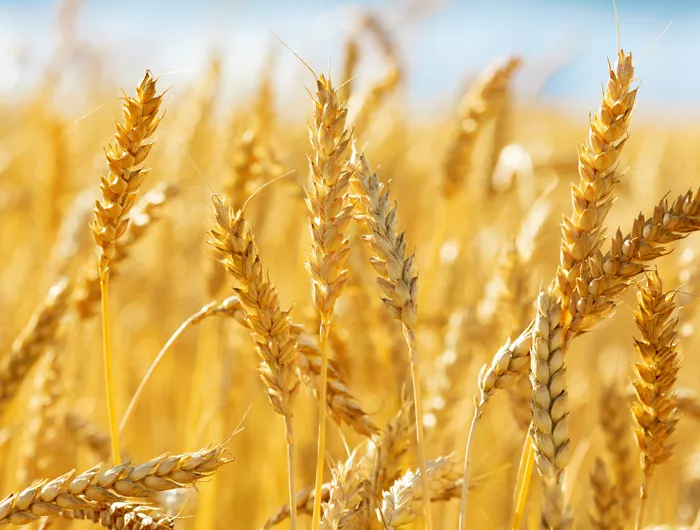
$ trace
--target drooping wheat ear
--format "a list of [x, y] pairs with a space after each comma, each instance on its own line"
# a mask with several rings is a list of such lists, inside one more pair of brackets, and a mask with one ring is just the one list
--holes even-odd
[[168, 515], [155, 505], [130, 502], [114, 502], [112, 503], [97, 503], [88, 509], [76, 510], [65, 510], [59, 513], [64, 519], [75, 520], [87, 520], [111, 530], [150, 530], [175, 529], [175, 518]]
[[484, 125], [496, 115], [498, 107], [502, 104], [510, 79], [521, 63], [520, 57], [511, 57], [501, 64], [495, 65], [483, 73], [476, 85], [466, 94], [460, 104], [459, 115], [459, 126], [449, 146], [444, 163], [444, 178], [442, 191], [445, 198], [450, 199], [454, 198], [462, 187], [465, 179], [469, 173], [476, 140]]
[[[334, 361], [329, 359], [327, 371], [326, 400], [328, 411], [332, 419], [339, 425], [342, 421], [359, 434], [368, 437], [379, 432], [379, 428], [363, 408], [360, 402], [349, 390]], [[299, 358], [298, 365], [302, 380], [314, 393], [318, 397], [319, 392], [321, 368], [321, 353], [317, 345], [311, 337], [301, 332], [301, 326], [293, 324], [293, 332], [299, 332], [297, 340], [299, 347]]]
[[[110, 280], [119, 272], [116, 266], [129, 257], [132, 247], [144, 237], [151, 228], [153, 224], [161, 218], [163, 209], [167, 202], [178, 195], [180, 189], [173, 184], [159, 183], [140, 200], [131, 212], [131, 218], [124, 236], [113, 245], [113, 254], [110, 260]], [[79, 277], [73, 295], [73, 305], [82, 321], [90, 318], [99, 311], [100, 295], [100, 279], [99, 272], [89, 267]]]
[[75, 439], [75, 442], [82, 444], [88, 447], [101, 461], [105, 461], [109, 459], [111, 448], [109, 434], [105, 432], [97, 425], [85, 418], [74, 413], [65, 413], [63, 420], [66, 432]]
[[[421, 471], [408, 470], [402, 477], [396, 480], [389, 490], [382, 493], [381, 507], [377, 509], [377, 515], [379, 519], [388, 529], [392, 530], [410, 524], [420, 512], [417, 504], [423, 502]], [[436, 500], [445, 500], [459, 497], [461, 490], [461, 473], [459, 464], [452, 455], [447, 455], [429, 463], [427, 467], [427, 480], [431, 497]]]
[[320, 334], [321, 360], [321, 370], [318, 447], [316, 477], [316, 496], [312, 529], [318, 530], [320, 521], [320, 489], [323, 483], [323, 468], [325, 456], [326, 411], [325, 407], [328, 359], [327, 350], [328, 334], [333, 316], [335, 304], [347, 280], [345, 265], [349, 251], [349, 239], [343, 234], [350, 220], [353, 207], [348, 198], [351, 172], [347, 165], [352, 134], [346, 127], [347, 109], [329, 80], [322, 75], [316, 79], [316, 95], [313, 101], [313, 119], [309, 127], [309, 135], [314, 154], [308, 156], [312, 185], [306, 189], [306, 204], [308, 209], [311, 234], [311, 247], [306, 264], [311, 278], [313, 302], [321, 318]]
[[74, 510], [89, 509], [99, 503], [109, 503], [123, 501], [123, 497], [153, 497], [155, 492], [193, 486], [200, 480], [212, 475], [222, 466], [230, 461], [223, 454], [226, 448], [223, 443], [212, 448], [206, 448], [196, 452], [170, 456], [166, 454], [140, 465], [123, 464], [100, 473], [100, 464], [81, 474], [71, 471], [51, 481], [43, 480], [18, 493], [12, 493], [0, 501], [0, 526], [8, 523], [18, 525], [27, 524], [43, 516], [60, 515], [61, 510]]
[[590, 512], [591, 525], [594, 530], [623, 530], [623, 525], [619, 511], [619, 497], [614, 484], [610, 478], [604, 462], [601, 458], [596, 458], [594, 466], [594, 470], [590, 477], [591, 489], [593, 493], [593, 506]]
[[54, 285], [50, 290], [46, 299], [37, 309], [23, 330], [14, 342], [10, 352], [4, 356], [0, 362], [0, 415], [17, 393], [20, 386], [29, 372], [43, 354], [55, 344], [62, 319], [68, 309], [68, 303], [72, 286], [68, 280], [64, 278]]
[[562, 302], [567, 325], [578, 309], [572, 303], [572, 298], [583, 264], [601, 245], [605, 235], [603, 223], [607, 214], [615, 199], [614, 190], [622, 175], [618, 169], [619, 159], [627, 138], [627, 131], [634, 108], [637, 90], [631, 87], [634, 77], [634, 65], [631, 54], [619, 50], [615, 70], [609, 65], [609, 79], [598, 114], [591, 117], [587, 141], [579, 146], [578, 165], [580, 179], [578, 185], [572, 186], [573, 214], [562, 221], [562, 233], [560, 263], [556, 276], [557, 293]]
[[604, 387], [599, 400], [600, 420], [606, 446], [612, 466], [612, 473], [617, 494], [621, 520], [626, 523], [632, 519], [633, 513], [633, 505], [636, 499], [636, 491], [635, 484], [638, 466], [636, 456], [633, 452], [633, 440], [631, 416], [628, 411], [628, 404], [619, 389], [613, 383]]
[[159, 110], [164, 95], [156, 93], [156, 80], [148, 70], [136, 90], [136, 98], [125, 95], [123, 110], [124, 123], [116, 125], [115, 141], [105, 148], [109, 172], [107, 176], [102, 176], [100, 185], [101, 199], [95, 203], [95, 219], [92, 225], [93, 237], [100, 248], [99, 269], [103, 278], [108, 278], [110, 261], [116, 253], [116, 243], [126, 232], [129, 221], [129, 213], [148, 170], [143, 168], [143, 164], [153, 145], [149, 140], [161, 121]]
[[415, 417], [419, 463], [422, 472], [424, 508], [426, 527], [431, 530], [430, 493], [427, 480], [427, 462], [425, 454], [422, 401], [418, 353], [416, 338], [418, 278], [414, 263], [414, 256], [408, 254], [406, 235], [398, 231], [397, 206], [390, 203], [389, 192], [383, 184], [379, 182], [377, 174], [371, 172], [369, 165], [363, 155], [354, 150], [351, 164], [354, 168], [353, 184], [357, 192], [361, 213], [355, 216], [371, 255], [370, 262], [378, 274], [377, 280], [383, 295], [382, 301], [396, 319], [401, 322], [408, 347], [414, 393]]
[[383, 490], [388, 490], [391, 486], [400, 476], [404, 458], [409, 449], [415, 426], [411, 409], [413, 405], [411, 401], [404, 399], [401, 407], [393, 419], [389, 422], [381, 433], [373, 437], [372, 443], [368, 447], [368, 455], [373, 461], [373, 467], [371, 475], [372, 490], [379, 496]]
[[344, 49], [345, 47], [342, 82], [343, 82], [342, 86], [339, 90], [342, 97], [345, 101], [349, 100], [352, 94], [355, 73], [359, 57], [359, 48], [356, 36], [352, 34], [346, 39]]
[[563, 351], [563, 328], [561, 322], [562, 312], [560, 302], [542, 288], [537, 303], [537, 313], [533, 335], [530, 376], [532, 387], [531, 405], [533, 417], [530, 432], [535, 451], [535, 461], [542, 480], [544, 497], [541, 515], [542, 527], [554, 530], [567, 529], [572, 527], [573, 522], [565, 502], [563, 483], [564, 470], [570, 458], [571, 448], [567, 426], [569, 410]]
[[65, 441], [62, 435], [64, 426], [60, 419], [63, 392], [61, 359], [57, 353], [56, 348], [52, 348], [44, 356], [43, 361], [38, 368], [34, 382], [34, 392], [28, 404], [28, 415], [23, 434], [17, 470], [17, 480], [19, 484], [27, 484], [41, 476], [52, 475], [56, 468], [61, 465], [61, 459], [67, 457]]
[[637, 524], [637, 528], [641, 529], [648, 489], [656, 467], [672, 456], [672, 445], [669, 440], [680, 417], [676, 405], [675, 393], [673, 391], [679, 368], [679, 361], [676, 351], [678, 340], [677, 326], [678, 322], [675, 300], [675, 291], [665, 293], [659, 273], [654, 271], [647, 274], [646, 283], [639, 287], [637, 294], [637, 309], [634, 313], [634, 319], [642, 335], [641, 340], [635, 339], [635, 347], [641, 359], [634, 365], [635, 377], [633, 384], [636, 392], [637, 400], [630, 406], [636, 422], [635, 434], [641, 453], [641, 467], [643, 475]]
[[320, 524], [321, 530], [335, 530], [343, 528], [353, 528], [357, 526], [357, 513], [355, 509], [363, 500], [365, 496], [363, 493], [367, 486], [368, 478], [368, 468], [366, 460], [359, 456], [355, 449], [345, 462], [340, 462], [332, 471], [332, 480], [330, 486], [330, 493], [328, 501], [323, 506], [323, 516]]
[[299, 380], [297, 372], [298, 349], [288, 312], [281, 309], [276, 288], [264, 273], [258, 249], [242, 210], [235, 211], [216, 195], [213, 199], [215, 219], [209, 234], [209, 242], [218, 253], [222, 264], [235, 280], [234, 290], [239, 298], [261, 361], [258, 371], [266, 388], [273, 410], [284, 417], [288, 452], [288, 472], [290, 503], [292, 507], [292, 526], [296, 525], [295, 508], [293, 456], [294, 447], [292, 423], [293, 410], [292, 403], [299, 387]]
[[624, 237], [619, 228], [612, 240], [610, 249], [604, 256], [600, 250], [596, 250], [584, 266], [571, 299], [570, 307], [576, 307], [576, 312], [570, 325], [571, 335], [578, 334], [591, 328], [601, 320], [612, 314], [622, 292], [631, 285], [632, 279], [643, 272], [646, 264], [665, 254], [667, 244], [685, 237], [690, 233], [700, 230], [700, 188], [694, 194], [691, 189], [686, 193], [677, 197], [671, 204], [664, 198], [655, 207], [652, 215], [647, 218], [642, 213], [635, 219], [631, 232]]

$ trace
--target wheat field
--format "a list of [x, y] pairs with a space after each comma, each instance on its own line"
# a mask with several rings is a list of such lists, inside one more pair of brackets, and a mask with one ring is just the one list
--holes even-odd
[[[280, 528], [347, 529], [700, 529], [700, 383], [697, 333], [700, 284], [700, 210], [698, 124], [650, 119], [645, 111], [643, 50], [612, 49], [598, 60], [605, 77], [588, 79], [602, 90], [590, 113], [567, 113], [519, 100], [516, 78], [530, 67], [524, 53], [496, 58], [464, 87], [453, 87], [455, 104], [445, 113], [413, 120], [407, 103], [408, 81], [404, 52], [378, 15], [362, 9], [331, 63], [312, 64], [279, 37], [271, 39], [269, 58], [246, 98], [233, 97], [225, 90], [223, 51], [213, 52], [188, 83], [176, 72], [146, 71], [134, 79], [111, 75], [70, 36], [80, 2], [64, 2], [57, 21], [61, 36], [55, 57], [20, 98], [3, 98], [0, 131], [0, 344], [0, 526], [216, 529]], [[275, 78], [273, 64], [279, 55], [292, 56], [300, 74], [293, 110], [280, 102], [289, 85]], [[361, 75], [368, 50], [381, 59], [379, 75]], [[62, 82], [80, 71], [78, 91], [67, 95]]]

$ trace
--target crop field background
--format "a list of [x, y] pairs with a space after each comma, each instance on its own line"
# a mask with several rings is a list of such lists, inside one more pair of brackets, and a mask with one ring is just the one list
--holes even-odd
[[677, 1], [607, 1], [196, 2], [0, 1], [0, 524], [64, 528], [297, 529], [700, 529], [700, 275], [700, 4]]

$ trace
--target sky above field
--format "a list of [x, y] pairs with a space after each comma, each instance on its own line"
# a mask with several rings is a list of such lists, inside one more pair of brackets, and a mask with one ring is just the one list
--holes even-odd
[[[617, 39], [612, 1], [521, 0], [400, 2], [310, 0], [198, 1], [95, 0], [84, 3], [75, 27], [76, 40], [95, 50], [120, 84], [136, 77], [147, 67], [156, 72], [175, 71], [173, 83], [187, 83], [205, 69], [207, 59], [215, 49], [223, 55], [225, 78], [233, 95], [251, 91], [270, 49], [277, 50], [276, 77], [281, 87], [291, 92], [290, 99], [298, 99], [309, 79], [301, 64], [270, 34], [274, 32], [318, 70], [327, 70], [329, 65], [341, 65], [343, 41], [354, 26], [360, 6], [373, 9], [395, 35], [409, 73], [408, 87], [412, 105], [431, 109], [447, 99], [453, 100], [458, 90], [493, 59], [517, 52], [525, 56], [526, 66], [517, 82], [524, 97], [537, 97], [591, 107], [600, 95], [600, 83], [606, 78], [606, 56], [614, 57]], [[700, 101], [700, 2], [688, 0], [618, 0], [623, 46], [640, 55], [672, 21], [671, 27], [642, 57], [637, 69], [643, 80], [643, 101], [662, 110]], [[0, 90], [7, 93], [31, 82], [55, 53], [57, 3], [35, 0], [0, 0]], [[370, 57], [359, 72], [360, 82], [381, 76], [383, 66], [378, 56]]]

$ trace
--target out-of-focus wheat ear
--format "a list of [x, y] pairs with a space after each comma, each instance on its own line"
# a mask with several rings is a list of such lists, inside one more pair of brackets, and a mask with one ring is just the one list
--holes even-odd
[[459, 114], [459, 124], [448, 149], [443, 166], [443, 181], [442, 192], [444, 197], [449, 200], [453, 199], [463, 187], [470, 170], [476, 141], [485, 124], [497, 115], [499, 106], [503, 100], [512, 76], [522, 63], [519, 57], [511, 57], [501, 64], [492, 65], [487, 71], [483, 73], [475, 86], [467, 92], [460, 103]]
[[124, 96], [123, 114], [124, 122], [116, 125], [115, 141], [104, 148], [108, 166], [108, 174], [100, 178], [100, 198], [95, 204], [95, 217], [91, 226], [93, 237], [99, 248], [98, 269], [100, 281], [102, 308], [103, 356], [109, 423], [113, 449], [112, 454], [114, 465], [120, 464], [120, 454], [113, 384], [109, 310], [109, 289], [110, 263], [116, 252], [117, 241], [123, 237], [129, 225], [129, 214], [148, 171], [143, 165], [153, 145], [149, 140], [161, 121], [162, 115], [159, 111], [163, 96], [157, 94], [155, 79], [148, 70], [136, 90], [136, 97]]
[[573, 522], [570, 511], [565, 502], [563, 474], [571, 455], [571, 445], [567, 427], [569, 411], [566, 376], [563, 353], [563, 340], [560, 301], [542, 289], [537, 302], [537, 314], [533, 331], [530, 377], [532, 386], [531, 404], [532, 418], [530, 433], [535, 452], [535, 463], [542, 479], [543, 493], [543, 504], [541, 514], [541, 524], [544, 528], [562, 530], [572, 528]]
[[632, 418], [629, 413], [627, 400], [618, 387], [613, 384], [604, 385], [599, 401], [599, 415], [606, 448], [610, 456], [611, 471], [617, 494], [621, 521], [626, 524], [632, 519], [634, 505], [637, 495], [635, 484], [638, 472], [638, 457], [634, 453], [632, 427]]
[[396, 91], [401, 84], [403, 76], [402, 70], [397, 63], [391, 63], [381, 79], [370, 86], [364, 95], [353, 117], [353, 129], [357, 137], [361, 137], [366, 133], [382, 104], [390, 95]]
[[428, 480], [426, 450], [424, 436], [423, 414], [419, 357], [415, 331], [418, 314], [417, 300], [418, 290], [418, 274], [414, 260], [414, 255], [408, 253], [408, 243], [405, 232], [399, 232], [398, 225], [397, 205], [391, 203], [388, 189], [379, 180], [376, 172], [372, 172], [363, 154], [354, 149], [350, 165], [354, 168], [353, 185], [358, 194], [359, 214], [355, 218], [363, 234], [363, 238], [370, 252], [370, 263], [378, 274], [377, 281], [383, 295], [382, 301], [390, 312], [401, 324], [408, 349], [413, 387], [417, 443], [423, 495], [423, 505], [426, 528], [432, 530], [432, 520], [430, 506], [430, 492]]
[[343, 68], [342, 85], [339, 91], [341, 96], [345, 101], [349, 101], [353, 91], [354, 79], [355, 74], [360, 55], [358, 42], [355, 35], [351, 33], [345, 41], [344, 50], [344, 61]]
[[348, 163], [352, 133], [346, 126], [347, 110], [330, 79], [322, 75], [316, 78], [316, 89], [313, 101], [313, 118], [309, 125], [309, 137], [313, 152], [308, 157], [311, 181], [306, 191], [306, 203], [309, 213], [309, 223], [311, 234], [311, 248], [307, 255], [307, 269], [311, 278], [313, 302], [321, 318], [321, 324], [319, 332], [321, 355], [321, 375], [319, 403], [319, 428], [316, 473], [316, 495], [312, 529], [318, 530], [320, 522], [320, 489], [323, 483], [323, 471], [325, 455], [326, 420], [326, 398], [328, 363], [328, 335], [334, 312], [334, 307], [347, 281], [346, 262], [350, 248], [345, 232], [350, 221], [353, 206], [348, 197], [351, 173]]
[[[298, 514], [313, 515], [313, 508], [315, 492], [315, 486], [310, 486], [300, 491], [296, 494], [296, 510]], [[262, 528], [263, 530], [267, 530], [277, 525], [286, 520], [290, 517], [290, 506], [285, 504], [278, 509], [273, 516], [266, 521]], [[323, 485], [322, 492], [322, 502], [327, 502], [330, 497], [330, 491], [331, 485], [329, 481]]]
[[608, 473], [607, 467], [602, 459], [596, 458], [593, 471], [590, 476], [590, 482], [593, 495], [593, 505], [590, 511], [591, 525], [594, 530], [623, 530], [623, 524], [620, 517], [619, 508], [619, 495]]
[[398, 412], [380, 433], [374, 436], [367, 450], [368, 456], [372, 461], [372, 466], [371, 480], [372, 488], [376, 495], [381, 495], [381, 491], [388, 490], [401, 474], [403, 461], [409, 450], [415, 427], [412, 411], [412, 401], [404, 399]]
[[28, 413], [24, 428], [17, 471], [17, 480], [19, 484], [27, 484], [41, 476], [52, 475], [65, 469], [66, 461], [70, 461], [63, 434], [64, 426], [61, 420], [61, 407], [63, 403], [62, 366], [63, 360], [57, 350], [59, 346], [54, 346], [46, 352], [38, 368], [34, 382], [34, 391], [28, 405]]
[[72, 285], [68, 279], [64, 278], [54, 285], [50, 290], [46, 298], [36, 310], [23, 330], [14, 342], [9, 353], [0, 360], [0, 415], [16, 395], [20, 386], [30, 371], [44, 353], [51, 349], [56, 343], [62, 320], [68, 309]]
[[99, 426], [87, 419], [75, 413], [67, 412], [63, 418], [66, 433], [73, 438], [76, 443], [86, 446], [101, 461], [106, 461], [110, 458], [111, 442], [108, 432], [103, 431]]
[[669, 440], [680, 417], [676, 404], [674, 388], [680, 364], [676, 350], [678, 339], [677, 325], [678, 321], [675, 291], [664, 292], [661, 279], [656, 270], [646, 275], [646, 282], [637, 289], [637, 309], [634, 313], [634, 318], [643, 338], [635, 340], [635, 348], [641, 360], [634, 364], [635, 378], [633, 382], [637, 398], [630, 407], [636, 423], [634, 432], [641, 452], [640, 463], [643, 474], [636, 530], [642, 529], [645, 508], [650, 483], [656, 467], [671, 457], [673, 445]]

